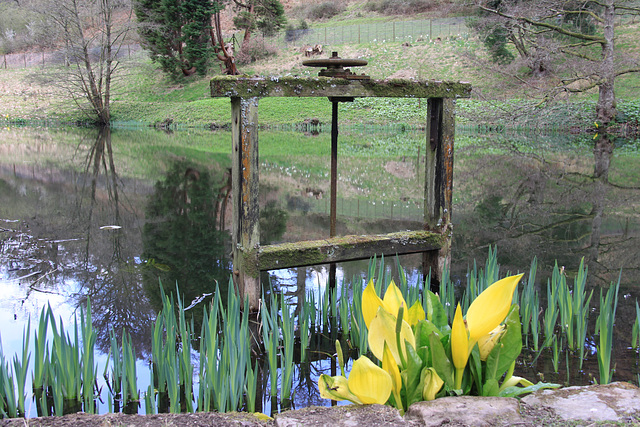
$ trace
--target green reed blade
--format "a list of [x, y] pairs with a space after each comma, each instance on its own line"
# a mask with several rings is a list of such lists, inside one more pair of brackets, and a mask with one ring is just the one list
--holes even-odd
[[611, 369], [611, 360], [613, 341], [613, 328], [617, 308], [619, 285], [620, 287], [621, 271], [616, 286], [610, 286], [605, 297], [603, 297], [602, 288], [600, 294], [600, 312], [596, 321], [597, 333], [599, 333], [599, 343], [597, 346], [597, 355], [600, 377], [600, 384], [609, 384], [613, 373]]
[[34, 366], [32, 379], [32, 383], [34, 390], [38, 389], [42, 389], [45, 381], [45, 377], [47, 370], [48, 357], [44, 357], [49, 354], [46, 351], [48, 346], [47, 339], [47, 331], [49, 322], [49, 318], [45, 307], [43, 307], [39, 316], [38, 329], [34, 336], [35, 355], [34, 360]]
[[80, 312], [81, 320], [82, 346], [81, 360], [82, 372], [82, 398], [84, 405], [84, 411], [88, 413], [96, 413], [95, 402], [95, 394], [94, 392], [97, 379], [97, 365], [94, 358], [94, 351], [97, 335], [93, 328], [91, 310], [91, 305], [90, 298], [87, 299], [86, 317], [82, 307]]
[[636, 298], [636, 315], [632, 330], [632, 347], [638, 348], [638, 345], [640, 341], [640, 307], [638, 303], [638, 300]]
[[283, 338], [281, 357], [281, 371], [282, 375], [281, 384], [281, 400], [290, 400], [291, 396], [291, 391], [293, 379], [293, 369], [295, 365], [293, 356], [294, 344], [294, 337], [295, 325], [291, 311], [291, 307], [285, 302], [284, 298], [281, 298], [280, 313], [281, 311], [281, 330]]

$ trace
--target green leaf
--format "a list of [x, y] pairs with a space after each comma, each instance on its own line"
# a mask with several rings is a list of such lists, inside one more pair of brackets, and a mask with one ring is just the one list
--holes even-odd
[[470, 356], [468, 365], [470, 368], [472, 378], [478, 389], [477, 391], [478, 395], [483, 396], [483, 380], [482, 363], [479, 351], [477, 344], [473, 349]]
[[497, 382], [505, 373], [521, 353], [522, 347], [522, 340], [521, 325], [519, 315], [519, 309], [518, 305], [513, 305], [505, 321], [506, 329], [503, 335], [491, 351], [487, 358], [485, 370], [485, 379], [494, 378]]
[[438, 296], [429, 290], [426, 290], [426, 306], [425, 311], [426, 315], [426, 319], [433, 323], [437, 327], [441, 329], [448, 325], [448, 319], [444, 308]]
[[483, 387], [483, 396], [498, 396], [499, 388], [498, 381], [494, 378], [489, 378], [485, 383]]
[[545, 383], [540, 382], [534, 385], [526, 387], [519, 387], [515, 386], [506, 388], [499, 393], [498, 396], [503, 397], [516, 397], [528, 393], [532, 393], [539, 390], [546, 389], [556, 389], [561, 387], [561, 384]]
[[454, 373], [454, 368], [450, 359], [446, 354], [444, 346], [436, 334], [432, 333], [429, 337], [430, 339], [430, 345], [432, 361], [432, 364], [438, 374], [444, 381], [447, 387], [452, 390], [455, 388]]
[[430, 340], [429, 336], [434, 332], [439, 338], [442, 334], [441, 332], [430, 320], [421, 320], [415, 327], [415, 334], [416, 346], [417, 352], [420, 358], [428, 365], [430, 365], [430, 351], [429, 353]]
[[499, 341], [500, 347], [500, 355], [494, 379], [499, 380], [509, 368], [514, 361], [518, 358], [521, 353], [522, 347], [522, 339], [521, 326], [519, 314], [519, 305], [513, 305], [506, 319], [506, 331]]
[[404, 382], [406, 390], [407, 407], [416, 402], [424, 400], [422, 398], [423, 383], [421, 381], [421, 373], [423, 366], [423, 362], [418, 356], [413, 347], [405, 342], [407, 353], [407, 369], [402, 372], [404, 378]]

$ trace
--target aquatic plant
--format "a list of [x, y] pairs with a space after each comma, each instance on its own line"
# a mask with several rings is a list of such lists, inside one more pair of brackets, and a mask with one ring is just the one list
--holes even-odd
[[[447, 311], [435, 294], [425, 290], [427, 312], [423, 308], [423, 304], [418, 300], [409, 308], [400, 289], [391, 280], [382, 300], [372, 279], [362, 293], [362, 316], [368, 329], [368, 344], [380, 367], [363, 355], [354, 362], [349, 377], [345, 377], [341, 362], [342, 376], [321, 375], [318, 384], [321, 396], [335, 400], [349, 400], [356, 403], [388, 403], [402, 411], [413, 403], [442, 396], [468, 394], [487, 396], [515, 396], [542, 388], [558, 387], [559, 385], [543, 383], [533, 384], [527, 380], [513, 375], [516, 360], [522, 349], [522, 337], [518, 305], [512, 305], [514, 291], [523, 274], [499, 280], [484, 289], [471, 303], [464, 321], [461, 305], [457, 303], [452, 325], [449, 326]], [[337, 342], [338, 356], [341, 360], [341, 349]]]
[[609, 384], [613, 373], [611, 367], [611, 357], [613, 342], [613, 328], [617, 308], [618, 296], [621, 274], [615, 286], [610, 286], [606, 293], [605, 297], [601, 288], [600, 293], [600, 313], [596, 321], [596, 332], [599, 336], [597, 347], [597, 357], [601, 384]]

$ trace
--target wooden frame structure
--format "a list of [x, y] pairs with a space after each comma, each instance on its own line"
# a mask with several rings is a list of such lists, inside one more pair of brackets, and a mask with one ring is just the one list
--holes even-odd
[[[351, 80], [336, 78], [267, 77], [253, 78], [234, 76], [220, 76], [211, 79], [211, 97], [227, 97], [231, 99], [232, 134], [232, 192], [233, 214], [232, 237], [234, 278], [243, 296], [248, 298], [252, 310], [257, 309], [261, 292], [259, 271], [291, 267], [339, 262], [367, 258], [375, 254], [393, 255], [397, 254], [424, 253], [425, 267], [431, 268], [439, 278], [450, 246], [455, 115], [455, 99], [470, 97], [470, 83], [456, 82], [400, 80]], [[428, 105], [426, 121], [426, 156], [423, 230], [368, 236], [344, 236], [312, 241], [260, 246], [258, 191], [259, 187], [258, 114], [259, 98], [274, 97], [325, 97], [334, 100], [364, 97], [385, 97], [426, 98]]]

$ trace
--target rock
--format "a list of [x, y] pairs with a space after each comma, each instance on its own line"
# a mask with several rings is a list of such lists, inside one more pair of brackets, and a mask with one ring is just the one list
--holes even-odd
[[427, 402], [415, 403], [409, 407], [405, 415], [405, 420], [414, 425], [427, 426], [458, 425], [479, 427], [488, 426], [520, 424], [524, 421], [520, 413], [518, 400], [514, 398], [480, 397], [460, 396], [458, 397], [446, 397]]
[[396, 427], [409, 426], [396, 409], [383, 405], [344, 405], [346, 406], [328, 407], [310, 407], [298, 410], [285, 412], [275, 416], [275, 424], [279, 427], [309, 426], [356, 427], [360, 426], [391, 427]]
[[540, 408], [550, 409], [555, 415], [564, 420], [599, 421], [627, 421], [631, 419], [640, 419], [640, 389], [632, 384], [624, 382], [618, 382], [605, 385], [597, 385], [585, 387], [570, 387], [554, 390], [542, 390], [522, 398], [522, 404], [527, 405], [535, 409]]
[[82, 427], [86, 426], [113, 427], [149, 427], [153, 426], [174, 427], [234, 426], [241, 427], [277, 426], [281, 427], [308, 426], [355, 427], [360, 426], [388, 427], [447, 426], [516, 426], [520, 427], [557, 426], [589, 426], [595, 423], [599, 425], [640, 425], [640, 389], [628, 383], [619, 382], [614, 384], [566, 388], [554, 390], [542, 390], [525, 397], [521, 401], [511, 398], [461, 396], [440, 398], [430, 402], [420, 402], [410, 406], [403, 418], [395, 408], [382, 405], [346, 405], [334, 407], [310, 407], [275, 415], [273, 419], [264, 419], [249, 413], [216, 413], [133, 415], [116, 414], [96, 415], [80, 413], [57, 417], [22, 419], [0, 419], [0, 427]]

